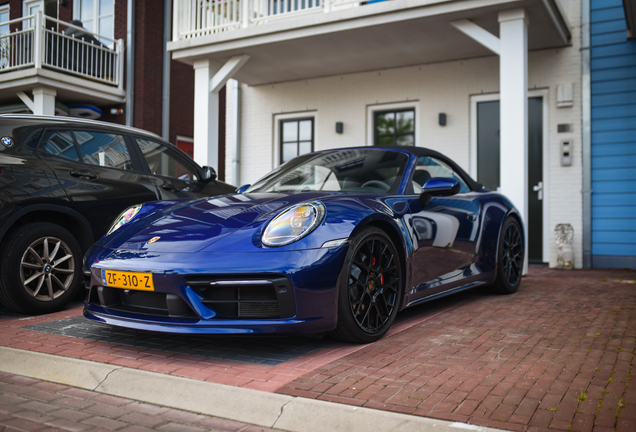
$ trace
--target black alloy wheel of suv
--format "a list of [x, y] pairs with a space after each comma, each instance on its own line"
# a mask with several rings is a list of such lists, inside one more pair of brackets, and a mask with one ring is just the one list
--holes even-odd
[[101, 122], [65, 118], [28, 115], [0, 115], [0, 303], [15, 312], [29, 314], [49, 313], [61, 309], [77, 296], [83, 284], [82, 257], [85, 251], [105, 233], [115, 218], [125, 209], [136, 204], [155, 200], [206, 197], [235, 192], [235, 187], [217, 180], [215, 171], [209, 167], [200, 167], [178, 149], [155, 134], [137, 129]]

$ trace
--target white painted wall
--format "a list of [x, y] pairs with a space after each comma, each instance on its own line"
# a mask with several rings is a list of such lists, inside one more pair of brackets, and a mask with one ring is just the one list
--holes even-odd
[[[399, 103], [417, 101], [416, 122], [418, 145], [440, 151], [453, 159], [466, 170], [470, 171], [470, 96], [499, 92], [499, 57], [489, 57], [443, 63], [418, 65], [409, 67], [258, 86], [242, 86], [241, 184], [252, 183], [274, 168], [274, 119], [276, 115], [316, 110], [316, 150], [365, 145], [367, 141], [367, 107], [371, 105]], [[571, 223], [575, 230], [574, 245], [576, 267], [582, 267], [582, 177], [581, 144], [582, 113], [581, 106], [580, 1], [568, 0], [565, 5], [572, 27], [572, 46], [561, 49], [530, 52], [528, 56], [528, 89], [547, 89], [549, 99], [548, 136], [550, 152], [544, 155], [550, 171], [543, 176], [549, 179], [549, 198], [544, 202], [549, 212], [550, 266], [556, 265], [556, 251], [553, 232], [556, 223]], [[569, 108], [556, 108], [556, 85], [567, 82], [574, 83], [574, 106]], [[560, 140], [574, 139], [573, 165], [565, 168], [560, 165]], [[231, 126], [232, 116], [228, 115], [226, 142], [226, 172], [231, 172]], [[564, 123], [573, 125], [573, 133], [557, 133], [557, 125]], [[447, 113], [447, 126], [437, 125], [439, 112]], [[344, 123], [344, 134], [335, 133], [335, 124], [338, 120]], [[228, 98], [227, 112], [232, 113], [232, 98]]]

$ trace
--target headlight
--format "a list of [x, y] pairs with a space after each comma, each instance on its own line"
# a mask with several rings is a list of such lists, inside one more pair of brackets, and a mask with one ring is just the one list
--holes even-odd
[[136, 216], [142, 208], [144, 204], [139, 204], [128, 208], [117, 217], [111, 226], [106, 235], [109, 235], [115, 231], [120, 227], [126, 224]]
[[314, 230], [323, 221], [326, 211], [324, 206], [321, 202], [315, 201], [297, 204], [285, 210], [271, 221], [265, 229], [262, 235], [262, 240], [263, 244], [273, 247], [286, 245], [294, 242], [304, 237]]

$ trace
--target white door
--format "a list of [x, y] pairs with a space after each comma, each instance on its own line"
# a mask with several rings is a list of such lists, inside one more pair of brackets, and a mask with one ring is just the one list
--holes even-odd
[[[39, 11], [44, 11], [44, 0], [24, 0], [23, 5], [23, 17], [34, 15]], [[31, 19], [24, 22], [25, 29], [33, 28], [34, 24], [34, 19]]]

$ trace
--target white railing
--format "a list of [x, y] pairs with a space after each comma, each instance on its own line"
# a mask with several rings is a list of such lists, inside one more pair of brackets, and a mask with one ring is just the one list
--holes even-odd
[[304, 14], [344, 9], [358, 6], [362, 4], [359, 0], [176, 0], [174, 4], [173, 25], [173, 41], [215, 34], [232, 30], [261, 24], [267, 21]]
[[44, 17], [39, 11], [36, 15], [21, 18], [7, 22], [10, 30], [9, 34], [0, 35], [0, 73], [31, 67], [52, 69], [80, 77], [123, 88], [123, 41], [106, 38], [90, 32], [83, 28], [49, 17]]

